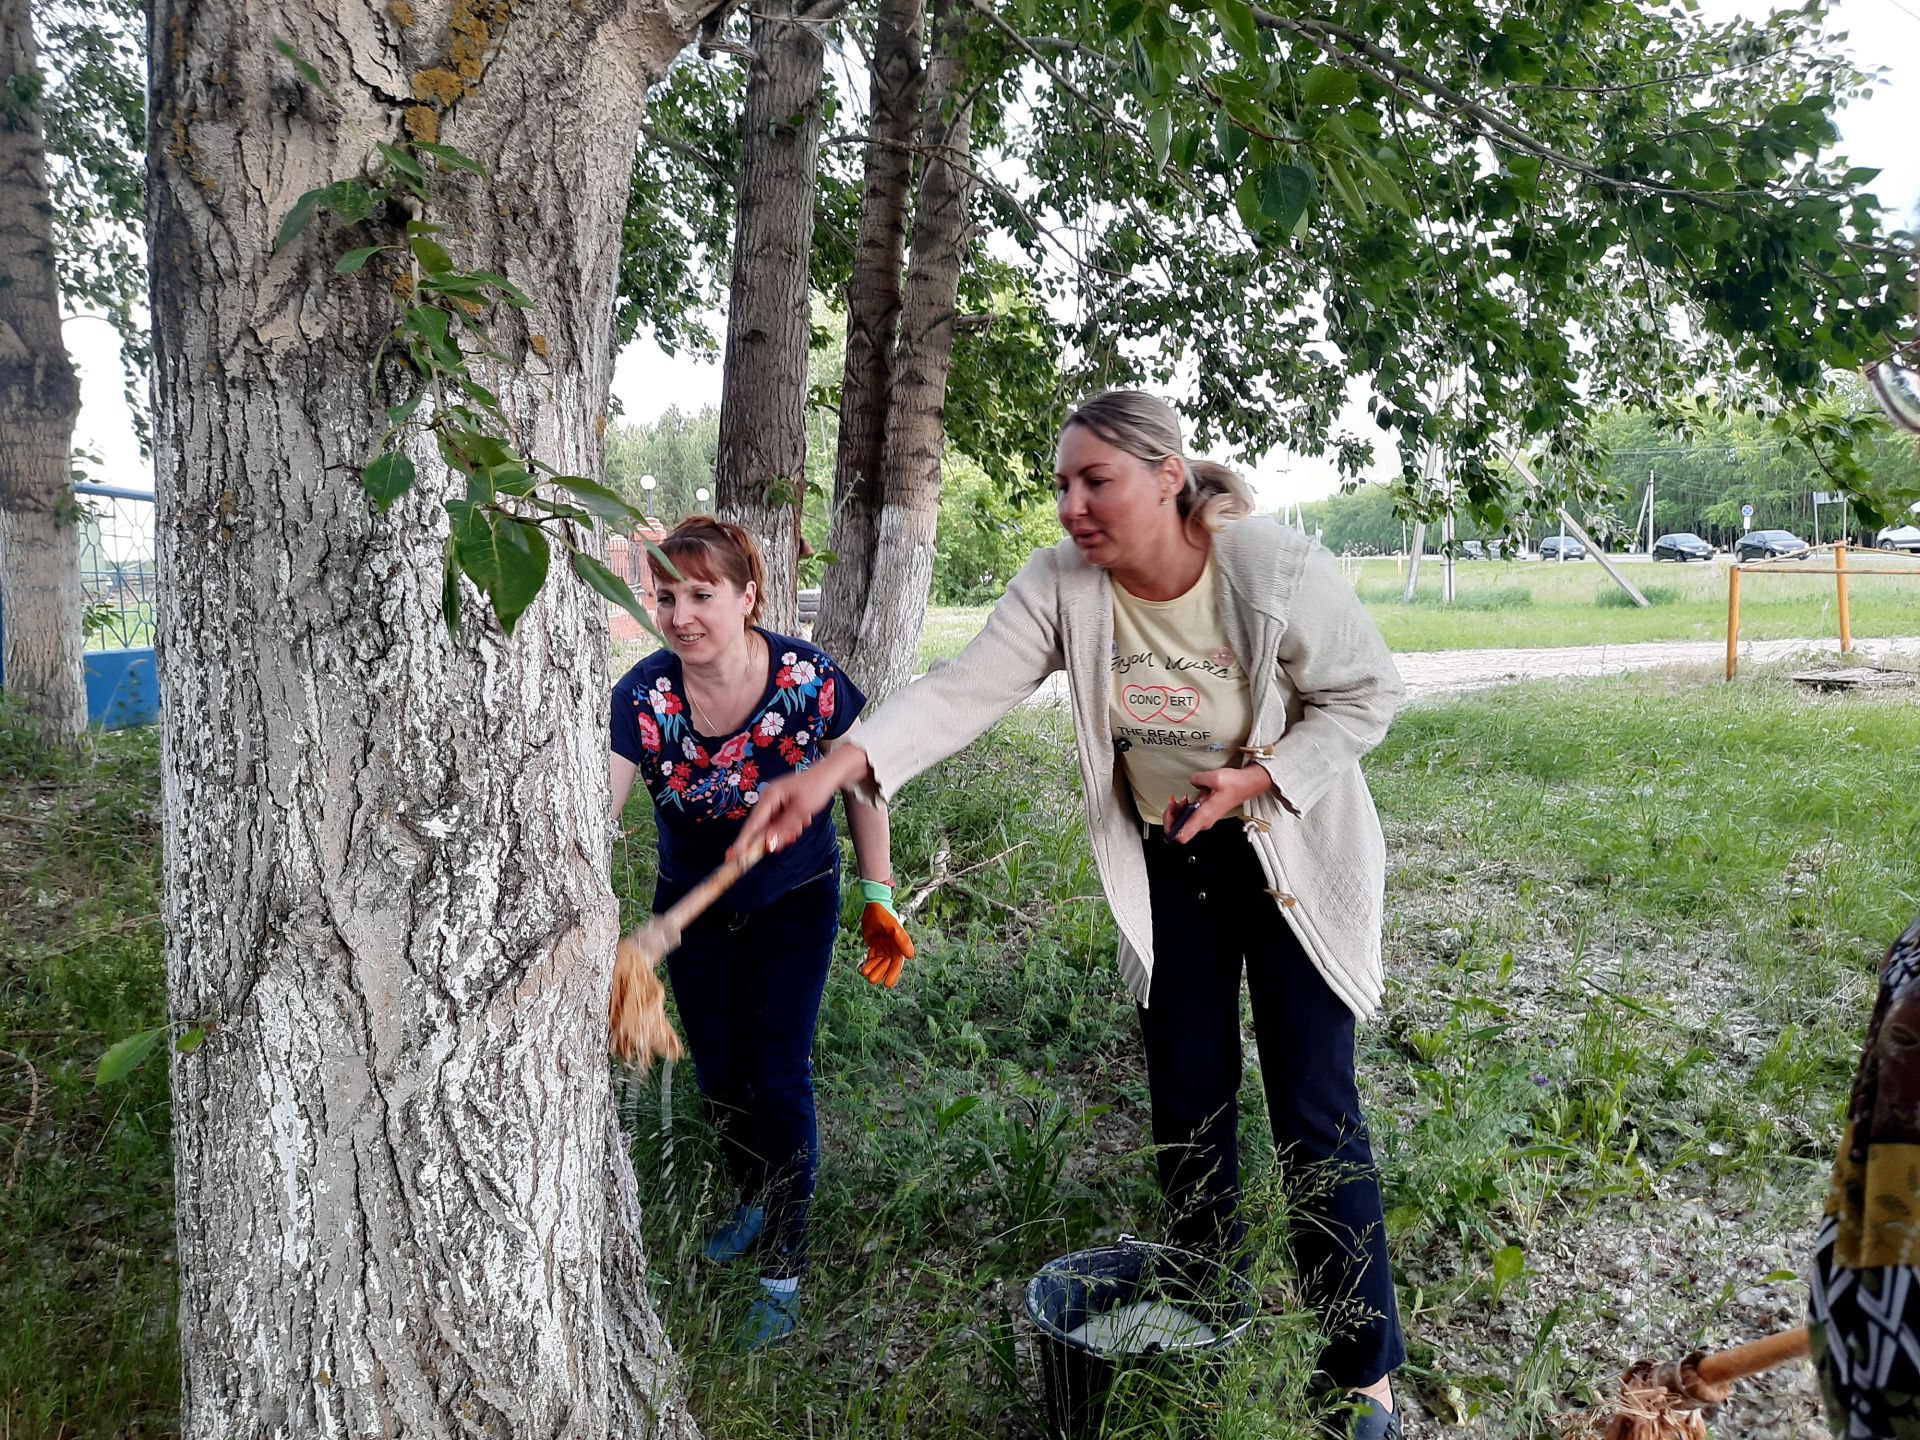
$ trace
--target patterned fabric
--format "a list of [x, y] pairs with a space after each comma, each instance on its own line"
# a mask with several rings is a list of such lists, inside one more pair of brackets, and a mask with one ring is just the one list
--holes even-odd
[[[823, 742], [844, 734], [865, 705], [865, 697], [826, 654], [807, 642], [761, 630], [770, 650], [767, 687], [742, 728], [726, 736], [707, 736], [694, 728], [679, 658], [668, 648], [641, 659], [614, 687], [610, 725], [612, 750], [634, 764], [656, 807], [660, 860], [656, 910], [670, 904], [719, 864], [767, 782], [812, 765]], [[815, 824], [792, 846], [762, 861], [728, 892], [729, 910], [755, 910], [838, 864], [838, 845], [832, 824]]]
[[1850, 1440], [1896, 1437], [1920, 1439], [1920, 1209], [1920, 919], [1916, 919], [1889, 951], [1849, 1105], [1848, 1118], [1811, 1267], [1809, 1315], [1814, 1356], [1833, 1432]]

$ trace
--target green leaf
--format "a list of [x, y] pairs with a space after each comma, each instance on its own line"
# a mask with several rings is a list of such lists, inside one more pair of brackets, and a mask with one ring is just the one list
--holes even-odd
[[446, 545], [443, 567], [443, 618], [450, 636], [457, 636], [459, 629], [459, 579], [461, 571], [456, 540], [450, 535]]
[[1283, 231], [1290, 231], [1305, 212], [1313, 194], [1313, 175], [1297, 163], [1273, 162], [1264, 166], [1260, 172], [1258, 205], [1260, 214]]
[[637, 619], [650, 631], [657, 634], [653, 621], [626, 581], [622, 579], [601, 562], [587, 553], [577, 550], [572, 553], [572, 565], [575, 572], [583, 582], [606, 599], [621, 606]]
[[403, 452], [395, 450], [383, 453], [364, 469], [361, 476], [362, 484], [380, 512], [385, 512], [391, 504], [411, 487], [415, 479], [415, 468], [410, 458]]
[[376, 142], [376, 148], [380, 154], [395, 170], [411, 179], [422, 180], [426, 179], [426, 172], [416, 159], [404, 150], [386, 142]]
[[413, 254], [425, 271], [431, 276], [443, 276], [453, 269], [453, 259], [443, 246], [431, 238], [423, 236], [415, 236], [408, 241]]
[[1363, 217], [1366, 210], [1366, 203], [1350, 171], [1339, 153], [1331, 152], [1322, 156], [1322, 166], [1328, 186], [1347, 211], [1355, 217]]
[[1496, 1252], [1492, 1258], [1492, 1290], [1493, 1300], [1496, 1305], [1500, 1297], [1509, 1286], [1522, 1275], [1525, 1269], [1524, 1253], [1519, 1246], [1508, 1245]]
[[491, 390], [470, 378], [463, 377], [459, 382], [463, 390], [475, 401], [496, 417], [504, 418], [504, 412], [498, 398]]
[[404, 402], [387, 408], [386, 414], [389, 426], [396, 429], [405, 424], [420, 407], [426, 397], [427, 391], [423, 389]]
[[494, 525], [495, 534], [500, 537], [498, 553], [502, 562], [501, 580], [492, 593], [495, 612], [504, 630], [510, 635], [518, 618], [536, 599], [546, 579], [550, 562], [550, 547], [544, 532], [533, 523], [498, 515]]
[[1154, 109], [1149, 116], [1147, 129], [1149, 143], [1156, 167], [1164, 167], [1167, 161], [1171, 142], [1171, 130], [1172, 118], [1170, 108], [1165, 105]]
[[1358, 78], [1352, 72], [1323, 64], [1317, 64], [1310, 69], [1303, 83], [1303, 99], [1305, 104], [1312, 106], [1344, 106], [1358, 95]]
[[321, 207], [332, 211], [341, 224], [352, 225], [367, 217], [385, 195], [385, 191], [376, 191], [357, 181], [338, 181], [321, 188], [319, 192]]
[[1227, 164], [1232, 165], [1248, 150], [1251, 137], [1243, 126], [1235, 121], [1231, 114], [1223, 111], [1216, 118], [1215, 139]]
[[391, 247], [384, 245], [378, 245], [350, 250], [336, 264], [336, 273], [343, 276], [355, 274], [362, 269], [373, 256]]
[[276, 37], [273, 43], [276, 50], [290, 61], [298, 73], [329, 99], [336, 98], [315, 65], [304, 57], [284, 38]]
[[175, 1043], [175, 1049], [179, 1054], [186, 1055], [194, 1053], [206, 1040], [208, 1033], [207, 1026], [194, 1026], [181, 1035]]
[[511, 304], [519, 308], [531, 308], [531, 301], [522, 290], [500, 273], [488, 271], [472, 271], [469, 277], [483, 284], [492, 286], [502, 291]]
[[273, 244], [273, 248], [276, 253], [303, 231], [320, 205], [322, 190], [311, 190], [298, 197], [281, 224]]
[[1371, 198], [1407, 216], [1411, 216], [1411, 208], [1398, 182], [1387, 167], [1360, 149], [1352, 152], [1353, 161], [1365, 178]]
[[1127, 33], [1141, 17], [1145, 8], [1143, 0], [1114, 0], [1107, 6], [1107, 18], [1108, 32], [1111, 36], [1118, 37]]
[[544, 514], [576, 522], [591, 528], [596, 522], [596, 517], [588, 511], [576, 505], [560, 502], [536, 493], [526, 496], [527, 500]]
[[464, 358], [457, 343], [449, 337], [450, 317], [444, 309], [430, 305], [414, 305], [407, 307], [403, 323], [404, 329], [420, 338], [432, 362], [441, 370], [458, 373], [464, 370]]
[[1210, 0], [1212, 10], [1225, 36], [1232, 47], [1248, 60], [1257, 61], [1261, 59], [1259, 29], [1252, 12], [1252, 7], [1243, 0]]
[[477, 467], [492, 468], [518, 464], [517, 458], [501, 439], [482, 431], [465, 426], [440, 431], [441, 448], [450, 465], [464, 473]]
[[119, 1082], [144, 1061], [155, 1048], [166, 1033], [167, 1027], [163, 1025], [125, 1037], [116, 1042], [103, 1053], [96, 1067], [95, 1082], [98, 1088]]
[[468, 507], [454, 534], [461, 568], [487, 594], [502, 628], [510, 635], [515, 622], [538, 595], [547, 571], [550, 553], [545, 536], [532, 524], [475, 507]]
[[1248, 175], [1235, 190], [1234, 201], [1243, 224], [1250, 233], [1256, 236], [1263, 232], [1269, 223], [1261, 212], [1260, 203], [1261, 186], [1259, 175]]
[[637, 525], [645, 519], [626, 499], [610, 488], [584, 477], [561, 475], [554, 477], [553, 483], [561, 486], [577, 497], [582, 505], [596, 515], [610, 522], [625, 525]]
[[1189, 170], [1194, 166], [1206, 137], [1202, 128], [1191, 127], [1181, 131], [1174, 141], [1171, 152], [1171, 159], [1176, 166], [1183, 170]]
[[430, 142], [416, 142], [413, 148], [417, 151], [434, 157], [443, 168], [466, 172], [485, 179], [488, 174], [486, 166], [452, 146]]

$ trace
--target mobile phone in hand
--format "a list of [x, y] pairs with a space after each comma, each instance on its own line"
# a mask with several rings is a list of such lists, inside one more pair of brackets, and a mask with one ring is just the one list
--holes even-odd
[[1167, 839], [1177, 840], [1188, 822], [1200, 806], [1197, 801], [1187, 800], [1176, 810], [1172, 824], [1167, 831]]

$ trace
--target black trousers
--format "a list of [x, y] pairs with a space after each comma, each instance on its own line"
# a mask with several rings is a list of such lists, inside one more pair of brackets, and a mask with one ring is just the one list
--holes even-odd
[[757, 911], [709, 911], [692, 925], [665, 962], [707, 1110], [742, 1202], [766, 1207], [767, 1222], [762, 1245], [762, 1272], [769, 1278], [794, 1278], [805, 1271], [807, 1225], [818, 1165], [819, 1147], [811, 1051], [840, 915], [838, 873], [831, 870]]
[[1170, 1243], [1216, 1257], [1238, 1255], [1246, 1234], [1240, 1206], [1237, 1100], [1242, 1078], [1240, 979], [1245, 971], [1271, 1127], [1288, 1194], [1293, 1253], [1301, 1281], [1328, 1338], [1319, 1367], [1339, 1387], [1369, 1386], [1406, 1359], [1385, 1237], [1381, 1193], [1355, 1081], [1355, 1020], [1315, 969], [1269, 893], [1261, 865], [1239, 823], [1229, 819], [1181, 846], [1150, 826], [1145, 845], [1153, 915], [1155, 960], [1149, 1005], [1140, 1008], [1160, 1184], [1170, 1212]]

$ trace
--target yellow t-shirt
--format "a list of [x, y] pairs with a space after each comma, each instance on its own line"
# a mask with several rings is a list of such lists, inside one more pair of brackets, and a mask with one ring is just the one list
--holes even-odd
[[1246, 673], [1229, 647], [1220, 615], [1214, 563], [1211, 554], [1198, 581], [1183, 595], [1167, 601], [1143, 600], [1112, 584], [1114, 640], [1109, 717], [1116, 750], [1141, 817], [1160, 824], [1170, 797], [1199, 795], [1191, 781], [1193, 773], [1237, 765], [1251, 729], [1252, 701]]

